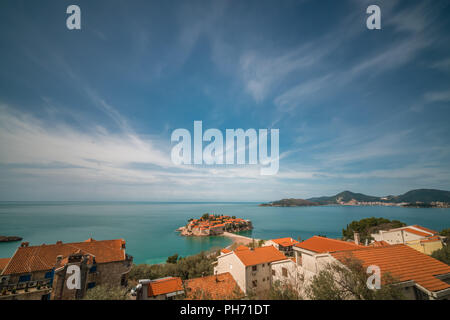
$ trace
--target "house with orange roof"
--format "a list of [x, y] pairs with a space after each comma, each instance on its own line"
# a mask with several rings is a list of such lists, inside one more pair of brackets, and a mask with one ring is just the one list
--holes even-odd
[[438, 232], [418, 225], [413, 225], [409, 226], [387, 230], [381, 230], [377, 233], [371, 234], [372, 238], [376, 241], [383, 241], [389, 244], [405, 244], [423, 253], [431, 255], [431, 253], [443, 247], [442, 241], [440, 237], [438, 236]]
[[404, 244], [409, 241], [418, 240], [437, 235], [439, 232], [417, 225], [408, 226], [386, 230], [381, 230], [377, 233], [371, 234], [371, 237], [376, 241], [385, 241], [390, 244]]
[[306, 240], [295, 244], [293, 248], [295, 256], [295, 263], [297, 270], [297, 279], [302, 279], [302, 283], [296, 284], [300, 291], [304, 289], [321, 269], [331, 261], [329, 253], [332, 252], [353, 250], [365, 247], [364, 246], [351, 242], [328, 238], [320, 236], [314, 236]]
[[234, 279], [230, 272], [227, 272], [215, 275], [196, 278], [184, 281], [184, 286], [186, 294], [186, 299], [191, 300], [226, 300], [239, 299], [244, 297], [244, 294]]
[[251, 249], [244, 246], [240, 246], [233, 251], [222, 254], [217, 257], [217, 261], [214, 270], [215, 274], [221, 274], [229, 272], [232, 276], [242, 291], [246, 294], [250, 292], [259, 293], [266, 292], [271, 288], [272, 278], [272, 264], [283, 261], [286, 263], [292, 263], [292, 260], [288, 259], [285, 255], [273, 246], [268, 246]]
[[364, 268], [373, 265], [380, 267], [382, 277], [384, 273], [389, 273], [392, 277], [398, 281], [395, 285], [401, 287], [406, 298], [411, 300], [450, 299], [450, 266], [429, 256], [402, 244], [377, 247], [367, 247], [359, 249], [335, 252], [331, 252], [330, 255], [336, 261], [343, 263], [349, 258], [354, 258], [362, 262]]
[[181, 278], [177, 277], [166, 277], [152, 280], [147, 279], [139, 280], [139, 284], [137, 286], [133, 291], [132, 294], [136, 296], [136, 300], [172, 300], [176, 298], [182, 298], [185, 294]]
[[[91, 238], [83, 242], [71, 243], [64, 243], [60, 240], [54, 244], [44, 244], [37, 246], [29, 246], [29, 242], [23, 242], [10, 259], [2, 261], [7, 263], [2, 268], [0, 279], [0, 299], [53, 299], [58, 300], [81, 299], [88, 290], [98, 285], [105, 284], [117, 286], [126, 286], [128, 273], [132, 265], [132, 257], [125, 253], [125, 240], [121, 239], [97, 241]], [[68, 272], [68, 267], [74, 265], [79, 266], [81, 278], [80, 289], [69, 289], [65, 282], [73, 271]]]
[[294, 255], [293, 248], [295, 244], [299, 243], [298, 241], [290, 237], [286, 237], [284, 238], [272, 239], [267, 241], [262, 245], [265, 246], [270, 246], [272, 245], [280, 251], [284, 253], [285, 255], [290, 257]]
[[316, 236], [295, 245], [297, 271], [302, 282], [300, 286], [300, 291], [307, 287], [315, 275], [332, 263], [341, 263], [345, 265], [347, 258], [352, 257], [362, 262], [364, 267], [371, 265], [379, 266], [382, 274], [386, 271], [399, 281], [395, 284], [401, 287], [406, 298], [411, 299], [450, 299], [450, 266], [443, 263], [403, 244], [397, 244], [391, 245], [384, 241], [378, 241], [368, 246], [364, 246], [350, 242]]

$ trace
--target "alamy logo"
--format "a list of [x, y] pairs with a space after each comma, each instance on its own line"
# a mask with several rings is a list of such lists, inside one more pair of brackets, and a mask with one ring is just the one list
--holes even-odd
[[366, 273], [370, 275], [367, 280], [366, 283], [368, 289], [373, 290], [377, 289], [377, 290], [381, 288], [381, 271], [379, 266], [373, 265], [371, 265], [367, 267], [367, 269]]
[[[235, 164], [242, 165], [246, 164], [255, 165], [259, 163], [261, 166], [260, 171], [261, 175], [273, 175], [277, 173], [279, 169], [279, 129], [270, 129], [270, 157], [268, 153], [268, 129], [259, 129], [258, 132], [254, 129], [225, 129], [226, 142], [224, 147], [223, 135], [220, 130], [213, 128], [206, 130], [203, 134], [202, 121], [194, 121], [193, 156], [192, 160], [192, 153], [191, 134], [189, 130], [180, 128], [173, 131], [171, 138], [171, 142], [179, 142], [172, 149], [171, 156], [172, 162], [177, 165], [184, 164], [188, 165], [192, 164], [201, 165], [231, 165]], [[210, 143], [203, 148], [203, 142], [208, 142]], [[245, 158], [248, 152], [248, 164]]]
[[69, 265], [67, 269], [67, 274], [70, 274], [66, 282], [67, 287], [69, 290], [76, 289], [81, 289], [81, 284], [80, 267], [76, 265]]

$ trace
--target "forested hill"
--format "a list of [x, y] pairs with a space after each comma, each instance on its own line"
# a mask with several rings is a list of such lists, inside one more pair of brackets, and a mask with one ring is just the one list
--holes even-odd
[[292, 198], [288, 199], [284, 199], [263, 204], [260, 206], [279, 206], [283, 207], [300, 206], [311, 206], [345, 203], [354, 200], [361, 202], [373, 202], [396, 203], [408, 203], [413, 204], [418, 202], [428, 204], [432, 202], [439, 202], [450, 203], [450, 191], [431, 189], [416, 189], [397, 196], [392, 195], [381, 197], [367, 195], [360, 193], [356, 193], [349, 191], [344, 191], [333, 196], [327, 196], [315, 197], [307, 199], [296, 199]]

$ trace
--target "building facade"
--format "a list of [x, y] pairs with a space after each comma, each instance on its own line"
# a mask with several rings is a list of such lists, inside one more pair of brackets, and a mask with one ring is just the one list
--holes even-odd
[[[83, 298], [87, 290], [103, 284], [114, 286], [126, 286], [128, 274], [132, 265], [132, 257], [125, 253], [125, 241], [122, 239], [97, 241], [93, 239], [89, 239], [83, 242], [73, 243], [63, 243], [59, 241], [55, 244], [48, 245], [30, 246], [24, 241], [3, 269], [0, 278], [0, 299], [17, 300], [21, 299], [30, 300], [45, 300], [52, 299], [56, 300], [77, 299]], [[67, 282], [73, 273], [73, 268], [80, 270], [80, 280], [78, 288], [69, 288]]]

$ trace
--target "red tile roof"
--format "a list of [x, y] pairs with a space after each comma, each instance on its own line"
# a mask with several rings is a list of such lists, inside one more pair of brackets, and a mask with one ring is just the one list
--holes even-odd
[[126, 259], [125, 250], [125, 240], [121, 239], [97, 241], [90, 239], [88, 241], [75, 243], [60, 243], [48, 245], [33, 246], [23, 247], [19, 247], [2, 273], [2, 275], [25, 273], [49, 270], [55, 267], [57, 256], [61, 255], [65, 258], [74, 253], [88, 254], [95, 257], [96, 263], [102, 263], [118, 261], [122, 261]]
[[232, 251], [226, 248], [225, 248], [220, 251], [225, 254], [227, 253], [230, 253]]
[[264, 263], [268, 263], [287, 259], [287, 257], [273, 246], [262, 247], [256, 248], [252, 250], [248, 249], [249, 250], [235, 250], [234, 252], [237, 257], [242, 261], [245, 266], [250, 266]]
[[12, 258], [0, 258], [0, 275], [1, 273], [6, 266], [10, 260]]
[[424, 231], [432, 234], [433, 235], [439, 234], [438, 233], [438, 232], [427, 228], [419, 225], [413, 225], [413, 227], [420, 229]]
[[368, 247], [358, 250], [330, 253], [333, 257], [344, 262], [346, 257], [352, 256], [357, 259], [362, 261], [364, 266], [375, 265], [379, 266], [382, 272], [389, 272], [395, 278], [402, 282], [412, 280], [421, 286], [433, 292], [445, 289], [450, 288], [450, 284], [436, 278], [435, 276], [450, 273], [450, 266], [439, 261], [429, 256], [402, 244], [398, 245], [393, 245], [382, 247]]
[[431, 234], [423, 232], [410, 228], [403, 228], [404, 231], [407, 232], [415, 234], [421, 236], [426, 237], [430, 235]]
[[291, 246], [295, 244], [300, 243], [298, 241], [290, 237], [284, 237], [286, 238], [272, 239], [271, 241], [279, 245], [286, 247]]
[[250, 248], [246, 246], [242, 245], [238, 246], [234, 251], [243, 251], [250, 250]]
[[317, 236], [314, 236], [302, 242], [296, 244], [295, 246], [304, 249], [318, 253], [322, 253], [339, 251], [346, 250], [352, 250], [364, 247], [365, 246], [357, 245], [352, 242], [344, 241]]
[[391, 245], [389, 243], [383, 240], [379, 241], [374, 241], [368, 245], [372, 247], [378, 247], [387, 246]]
[[164, 294], [166, 294], [179, 291], [183, 291], [183, 288], [181, 278], [177, 277], [169, 277], [167, 278], [159, 279], [151, 281], [148, 285], [148, 297], [152, 297]]
[[226, 272], [221, 274], [197, 278], [185, 281], [186, 293], [187, 299], [197, 299], [226, 300], [234, 298], [239, 298], [243, 296], [243, 293], [230, 273]]
[[441, 242], [441, 240], [439, 236], [433, 236], [429, 237], [425, 239], [421, 239], [420, 241], [421, 243], [430, 242], [434, 242], [438, 241]]

